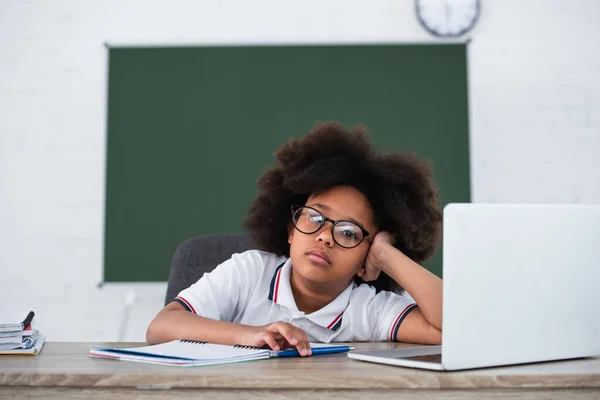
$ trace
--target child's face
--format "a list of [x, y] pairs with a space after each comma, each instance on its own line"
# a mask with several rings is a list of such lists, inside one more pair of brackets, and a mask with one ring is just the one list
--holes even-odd
[[[311, 234], [306, 234], [299, 231], [290, 223], [288, 242], [290, 243], [290, 255], [293, 267], [293, 273], [308, 284], [316, 286], [323, 284], [332, 285], [338, 290], [348, 285], [359, 270], [364, 267], [364, 263], [371, 243], [369, 238], [364, 238], [358, 246], [353, 248], [344, 248], [334, 241], [332, 235], [332, 222], [326, 222], [319, 230]], [[310, 196], [305, 204], [319, 211], [327, 218], [335, 220], [355, 221], [369, 232], [372, 239], [378, 231], [374, 221], [373, 209], [367, 199], [361, 192], [350, 186], [338, 186], [321, 193]]]

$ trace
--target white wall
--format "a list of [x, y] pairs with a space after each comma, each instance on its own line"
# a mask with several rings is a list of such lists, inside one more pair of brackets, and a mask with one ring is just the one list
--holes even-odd
[[[158, 1], [0, 0], [0, 308], [34, 308], [38, 325], [50, 340], [94, 341], [117, 340], [126, 297], [133, 288], [136, 294], [124, 340], [143, 341], [146, 325], [162, 304], [166, 284], [109, 285], [97, 289], [102, 274], [105, 149], [106, 53], [104, 42], [116, 44], [287, 43], [400, 42], [435, 41], [417, 25], [412, 0], [357, 0], [284, 2], [276, 0], [246, 1]], [[600, 203], [600, 24], [600, 3], [596, 0], [483, 0], [483, 11], [469, 48], [472, 187], [474, 201]]]

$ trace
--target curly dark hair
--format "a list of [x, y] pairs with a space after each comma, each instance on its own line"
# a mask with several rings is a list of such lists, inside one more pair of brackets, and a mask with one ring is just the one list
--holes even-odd
[[[371, 143], [367, 129], [363, 126], [359, 126], [350, 131], [336, 122], [317, 123], [302, 139], [291, 139], [276, 151], [276, 165], [263, 173], [257, 181], [259, 193], [251, 205], [248, 217], [244, 224], [251, 240], [257, 249], [289, 257], [288, 228], [291, 218], [290, 209], [292, 205], [304, 205], [309, 196], [339, 185], [349, 185], [363, 193], [373, 207], [376, 226], [396, 236], [395, 247], [416, 262], [424, 261], [433, 254], [440, 235], [442, 218], [438, 204], [438, 192], [434, 184], [430, 167], [426, 162], [412, 153], [388, 153], [378, 152]], [[386, 274], [381, 273], [378, 279], [369, 283], [378, 291], [384, 290], [401, 292], [402, 288]], [[355, 276], [355, 283], [364, 283], [361, 278]]]

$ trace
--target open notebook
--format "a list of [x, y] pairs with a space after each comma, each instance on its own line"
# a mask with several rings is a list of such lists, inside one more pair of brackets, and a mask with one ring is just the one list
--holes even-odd
[[[117, 348], [94, 346], [90, 349], [88, 354], [93, 357], [169, 365], [178, 366], [204, 366], [283, 357], [289, 357], [300, 356], [295, 349], [289, 349], [277, 351], [250, 346], [244, 346], [238, 345], [234, 346], [214, 344], [204, 342], [187, 340], [177, 340], [161, 344], [132, 348]], [[353, 348], [346, 345], [337, 345], [310, 343], [313, 355], [347, 352]]]

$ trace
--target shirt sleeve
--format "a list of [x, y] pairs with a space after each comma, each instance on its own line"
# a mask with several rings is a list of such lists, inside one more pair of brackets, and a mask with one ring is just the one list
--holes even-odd
[[229, 259], [219, 265], [211, 273], [206, 273], [194, 284], [179, 293], [175, 300], [189, 311], [201, 316], [217, 320], [232, 322], [245, 306], [249, 298], [251, 289], [255, 287], [260, 275], [262, 268], [260, 255], [251, 250], [240, 254], [235, 254]]
[[400, 295], [389, 291], [381, 291], [370, 300], [369, 305], [369, 315], [371, 318], [373, 336], [372, 341], [396, 341], [397, 334], [400, 326], [408, 314], [412, 311], [417, 308], [417, 305], [412, 297], [406, 292]]

